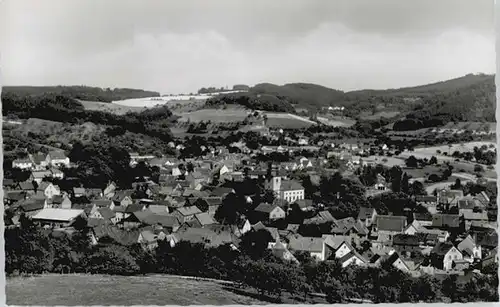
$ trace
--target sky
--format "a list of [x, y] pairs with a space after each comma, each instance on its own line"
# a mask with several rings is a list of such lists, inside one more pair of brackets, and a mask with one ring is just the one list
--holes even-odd
[[495, 73], [494, 0], [272, 0], [139, 0], [2, 0], [0, 4], [0, 79], [3, 85], [79, 85], [139, 88], [167, 93], [182, 93], [195, 92], [202, 87], [240, 84], [308, 82], [346, 91], [366, 88], [379, 89], [425, 84], [474, 73]]

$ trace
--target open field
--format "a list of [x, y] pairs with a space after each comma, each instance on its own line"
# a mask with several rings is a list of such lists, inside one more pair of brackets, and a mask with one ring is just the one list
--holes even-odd
[[176, 113], [178, 115], [182, 117], [178, 119], [181, 122], [189, 121], [191, 122], [210, 121], [215, 123], [230, 122], [236, 122], [243, 121], [250, 112], [244, 109], [228, 109], [222, 110], [224, 109], [203, 109], [190, 112]]
[[353, 126], [356, 122], [355, 120], [347, 118], [334, 118], [320, 117], [318, 116], [317, 118], [320, 123], [331, 126], [336, 127], [348, 127]]
[[6, 286], [7, 305], [37, 305], [45, 306], [64, 305], [68, 306], [83, 305], [195, 305], [252, 304], [264, 304], [264, 302], [226, 290], [223, 284], [211, 281], [199, 281], [177, 277], [160, 275], [135, 277], [92, 275], [54, 275], [50, 274], [36, 277], [7, 279]]
[[139, 112], [145, 109], [147, 107], [130, 106], [117, 104], [113, 103], [109, 103], [93, 101], [86, 101], [80, 100], [80, 101], [87, 110], [101, 111], [105, 112], [109, 112], [118, 115], [122, 115], [127, 113], [128, 112]]
[[281, 113], [265, 112], [267, 118], [267, 126], [271, 128], [275, 128], [294, 129], [306, 128], [316, 124], [316, 123], [306, 118], [296, 115], [288, 113]]
[[479, 141], [475, 142], [471, 142], [460, 144], [452, 144], [451, 147], [447, 145], [434, 146], [430, 147], [420, 148], [415, 148], [415, 152], [430, 155], [436, 155], [438, 149], [442, 152], [447, 152], [450, 154], [456, 151], [465, 152], [469, 151], [473, 151], [473, 148], [477, 146], [479, 148], [484, 145], [489, 147], [492, 143], [496, 148], [496, 143], [492, 141]]
[[382, 111], [378, 112], [374, 113], [376, 114], [366, 113], [362, 113], [360, 117], [365, 120], [377, 120], [383, 118], [383, 117], [387, 118], [391, 118], [396, 116], [400, 114], [400, 112], [398, 111]]

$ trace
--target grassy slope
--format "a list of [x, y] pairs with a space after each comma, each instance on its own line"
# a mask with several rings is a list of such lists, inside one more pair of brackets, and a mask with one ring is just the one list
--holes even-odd
[[171, 276], [128, 277], [93, 275], [46, 275], [36, 277], [7, 279], [6, 286], [7, 305], [64, 305], [68, 306], [74, 305], [190, 305], [264, 304], [263, 302], [226, 290], [221, 284], [214, 282], [189, 280]]

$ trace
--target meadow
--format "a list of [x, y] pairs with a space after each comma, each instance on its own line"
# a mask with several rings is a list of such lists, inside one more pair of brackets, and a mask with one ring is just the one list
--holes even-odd
[[222, 283], [213, 281], [202, 281], [173, 276], [161, 275], [127, 277], [119, 276], [89, 275], [63, 275], [50, 274], [34, 277], [24, 277], [8, 278], [6, 284], [7, 305], [31, 305], [46, 306], [63, 305], [67, 306], [114, 305], [223, 305], [236, 304], [253, 305], [266, 303], [256, 299], [236, 293], [227, 289]]

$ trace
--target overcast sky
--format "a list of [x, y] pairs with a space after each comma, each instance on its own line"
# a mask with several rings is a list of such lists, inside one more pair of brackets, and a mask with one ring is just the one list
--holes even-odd
[[494, 73], [495, 67], [494, 2], [489, 0], [205, 0], [160, 1], [148, 0], [2, 0], [0, 4], [0, 43], [2, 83], [9, 85], [69, 85], [80, 84], [107, 87], [129, 87], [155, 90], [165, 93], [193, 92], [203, 86], [230, 86], [237, 84], [311, 82], [343, 90], [367, 88], [390, 88], [428, 83], [479, 72]]

